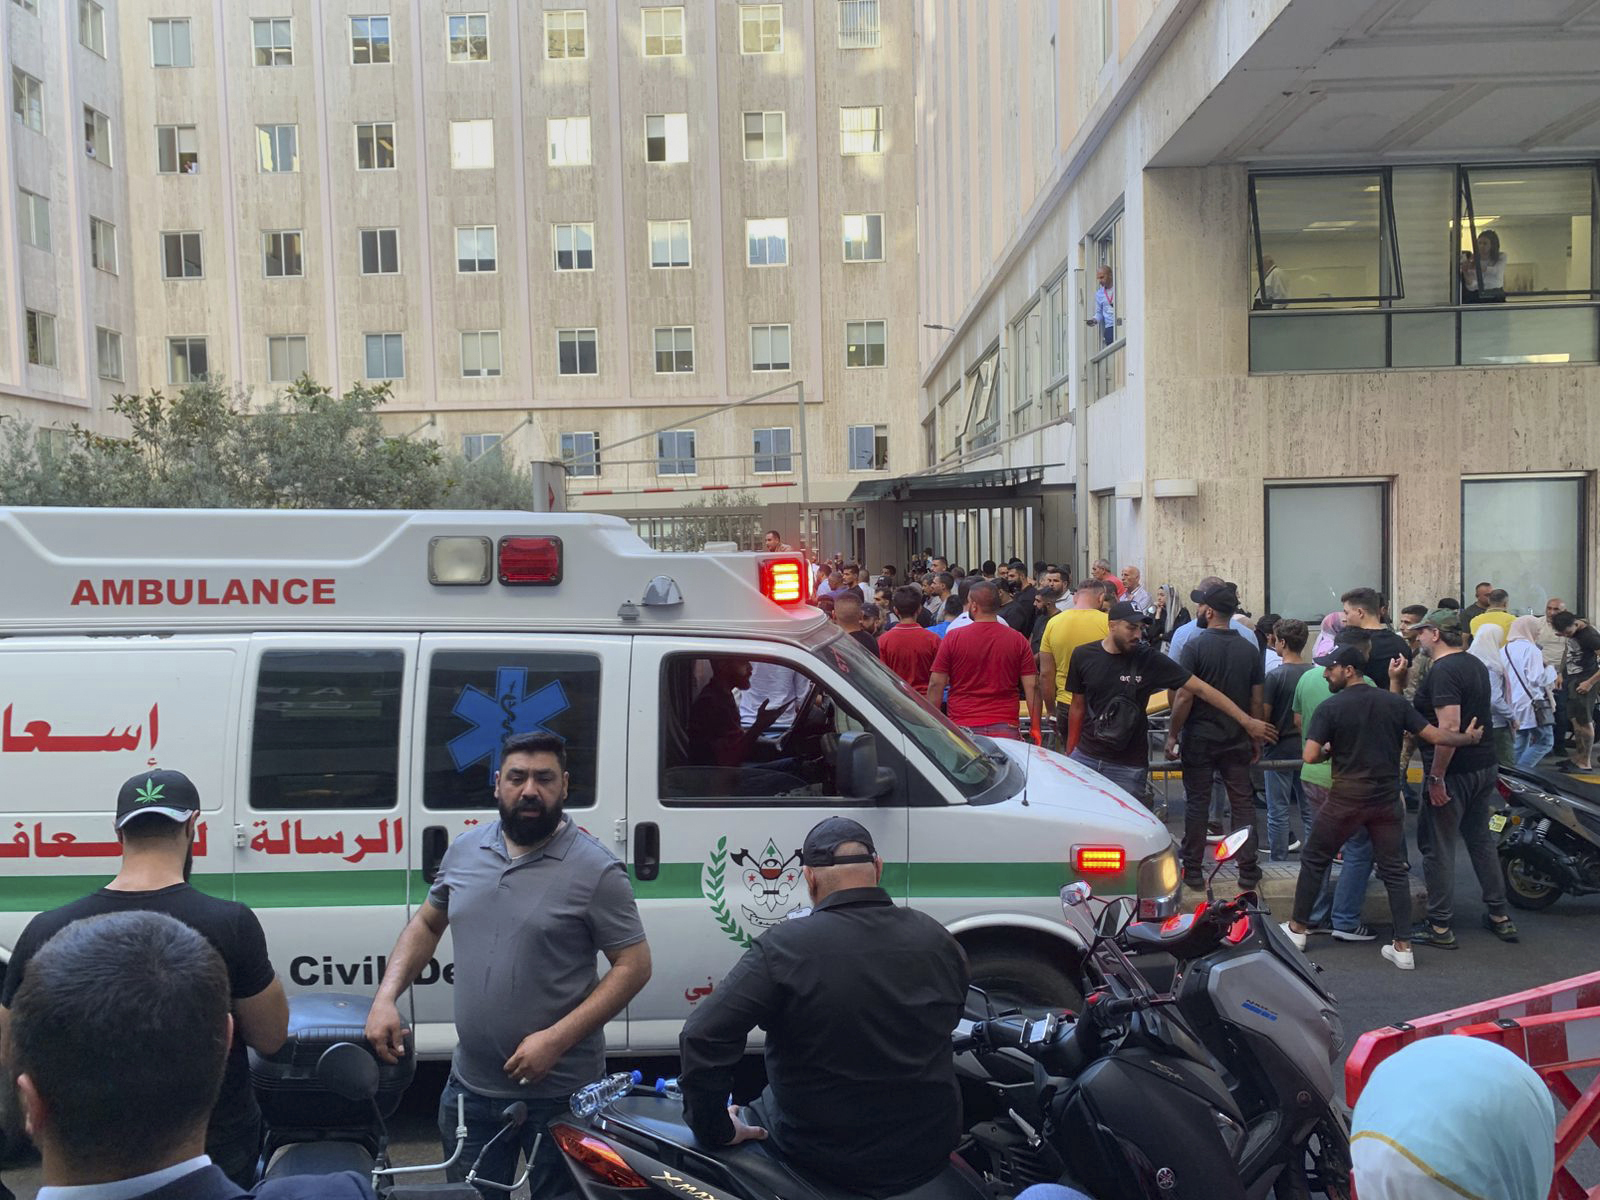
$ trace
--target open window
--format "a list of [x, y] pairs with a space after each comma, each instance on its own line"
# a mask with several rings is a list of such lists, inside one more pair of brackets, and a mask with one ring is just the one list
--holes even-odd
[[1460, 213], [1457, 269], [1463, 304], [1570, 297], [1588, 299], [1594, 296], [1594, 218], [1596, 206], [1596, 169], [1594, 164], [1541, 167], [1462, 167], [1460, 171]]
[[1405, 296], [1395, 233], [1391, 171], [1381, 170], [1321, 174], [1255, 175], [1249, 183], [1253, 242], [1254, 308], [1378, 306]]
[[968, 409], [960, 440], [963, 450], [971, 451], [993, 444], [998, 438], [1000, 412], [998, 383], [999, 349], [997, 344], [967, 376]]

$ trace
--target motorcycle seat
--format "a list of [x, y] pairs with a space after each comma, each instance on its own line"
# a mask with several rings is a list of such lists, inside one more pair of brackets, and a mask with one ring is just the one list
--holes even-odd
[[352, 1170], [365, 1178], [369, 1175], [373, 1166], [373, 1158], [362, 1145], [351, 1141], [326, 1140], [291, 1144], [272, 1158], [263, 1177], [268, 1180], [297, 1175], [329, 1175]]

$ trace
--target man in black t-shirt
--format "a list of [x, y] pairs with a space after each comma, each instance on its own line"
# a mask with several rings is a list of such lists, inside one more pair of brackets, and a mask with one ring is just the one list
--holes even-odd
[[[1367, 631], [1372, 642], [1364, 673], [1371, 683], [1380, 690], [1390, 687], [1389, 665], [1396, 656], [1403, 657], [1408, 669], [1415, 650], [1407, 640], [1383, 623], [1383, 599], [1375, 589], [1363, 587], [1349, 590], [1341, 596], [1346, 626]], [[1403, 687], [1406, 678], [1403, 673], [1400, 679]]]
[[1568, 715], [1574, 735], [1573, 755], [1557, 767], [1564, 771], [1587, 771], [1591, 769], [1593, 741], [1593, 710], [1600, 682], [1600, 632], [1570, 612], [1562, 611], [1550, 616], [1550, 627], [1571, 643], [1565, 659], [1567, 666], [1564, 682]]
[[13, 951], [0, 992], [0, 1008], [9, 1008], [24, 979], [29, 961], [51, 936], [76, 920], [111, 913], [147, 911], [169, 915], [201, 934], [218, 951], [227, 969], [232, 1000], [235, 1036], [227, 1058], [220, 1095], [210, 1117], [205, 1152], [239, 1187], [251, 1188], [260, 1147], [261, 1116], [249, 1081], [246, 1046], [268, 1055], [281, 1048], [287, 1034], [288, 1009], [284, 989], [271, 964], [260, 922], [247, 906], [201, 893], [186, 882], [192, 862], [192, 843], [201, 805], [195, 786], [181, 772], [157, 770], [129, 779], [119, 791], [115, 829], [123, 847], [122, 866], [108, 886], [59, 908], [37, 914], [25, 928]]
[[[1414, 933], [1414, 941], [1450, 950], [1458, 945], [1452, 927], [1458, 844], [1465, 845], [1487, 909], [1483, 923], [1504, 942], [1518, 941], [1518, 933], [1508, 914], [1504, 881], [1488, 820], [1498, 803], [1498, 762], [1492, 743], [1483, 742], [1457, 750], [1448, 745], [1422, 747], [1425, 771], [1423, 803], [1419, 812], [1419, 839], [1423, 844], [1424, 874], [1428, 895], [1428, 921]], [[1474, 721], [1486, 729], [1492, 726], [1491, 685], [1487, 667], [1473, 655], [1462, 652], [1464, 639], [1459, 613], [1440, 608], [1415, 624], [1420, 652], [1428, 654], [1432, 665], [1415, 695], [1414, 705], [1425, 719], [1444, 730], [1462, 729]]]

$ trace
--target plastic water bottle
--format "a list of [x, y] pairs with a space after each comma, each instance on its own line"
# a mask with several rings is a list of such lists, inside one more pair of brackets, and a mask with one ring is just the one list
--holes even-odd
[[576, 1118], [588, 1118], [626, 1094], [642, 1080], [641, 1072], [636, 1069], [630, 1072], [618, 1072], [587, 1085], [573, 1093], [570, 1102], [571, 1111]]
[[676, 1077], [670, 1079], [657, 1077], [654, 1086], [654, 1092], [659, 1097], [676, 1100], [682, 1100], [682, 1092]]

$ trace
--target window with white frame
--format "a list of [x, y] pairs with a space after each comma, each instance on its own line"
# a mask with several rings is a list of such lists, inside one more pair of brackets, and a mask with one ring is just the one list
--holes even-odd
[[499, 377], [502, 372], [500, 331], [496, 330], [480, 331], [462, 331], [461, 336], [461, 373], [463, 377]]
[[548, 11], [544, 14], [546, 47], [546, 58], [552, 60], [568, 59], [583, 59], [587, 57], [587, 15], [585, 9]]
[[788, 218], [762, 218], [746, 220], [747, 252], [747, 264], [752, 267], [783, 266], [788, 264]]
[[848, 428], [848, 471], [882, 471], [888, 469], [888, 427], [883, 425], [853, 425]]
[[305, 335], [278, 335], [267, 337], [268, 382], [277, 383], [290, 383], [309, 373], [307, 339]]
[[590, 271], [594, 269], [594, 227], [592, 223], [560, 223], [552, 226], [552, 236], [554, 255], [554, 270], [559, 271]]
[[695, 454], [695, 431], [691, 430], [660, 431], [657, 435], [657, 474], [663, 476], [676, 475], [689, 476], [697, 474], [697, 466]]
[[395, 125], [391, 122], [359, 123], [355, 125], [356, 155], [356, 169], [360, 171], [391, 170], [396, 168], [395, 145]]
[[163, 278], [170, 280], [203, 278], [202, 236], [198, 231], [174, 232], [161, 232], [162, 267]]
[[597, 330], [593, 328], [558, 329], [558, 374], [565, 376], [598, 375], [597, 348]]
[[121, 382], [124, 378], [122, 350], [122, 336], [120, 332], [102, 327], [96, 327], [96, 356], [98, 377], [107, 380]]
[[293, 124], [257, 125], [258, 168], [261, 173], [293, 173], [299, 171], [298, 141], [298, 126]]
[[102, 58], [106, 57], [105, 13], [101, 5], [92, 0], [79, 0], [79, 38], [82, 45]]
[[883, 110], [881, 106], [861, 106], [857, 107], [841, 107], [840, 112], [840, 132], [841, 154], [847, 156], [877, 155], [883, 152]]
[[1012, 374], [1014, 393], [1012, 399], [1014, 433], [1030, 426], [1038, 410], [1035, 406], [1042, 402], [1045, 376], [1044, 312], [1042, 304], [1036, 303], [1012, 326], [1013, 358], [1014, 368]]
[[492, 225], [479, 226], [460, 226], [456, 228], [456, 238], [458, 273], [486, 273], [495, 272], [497, 268], [497, 228]]
[[786, 156], [786, 124], [785, 115], [782, 111], [770, 112], [763, 111], [743, 113], [744, 137], [744, 161], [781, 160]]
[[118, 263], [116, 227], [108, 221], [90, 216], [90, 244], [92, 265], [97, 269], [114, 275], [118, 273]]
[[502, 435], [493, 433], [463, 434], [462, 443], [463, 457], [469, 462], [476, 461], [499, 445], [502, 440]]
[[643, 53], [645, 57], [679, 56], [684, 53], [684, 9], [680, 7], [648, 7], [641, 10], [641, 20], [643, 35]]
[[49, 203], [46, 197], [19, 188], [20, 206], [18, 217], [22, 239], [26, 244], [45, 251], [52, 250]]
[[397, 332], [383, 332], [365, 334], [365, 378], [369, 380], [390, 380], [403, 379], [405, 375], [404, 354], [404, 335]]
[[1000, 351], [997, 344], [967, 375], [969, 398], [965, 423], [961, 433], [961, 444], [963, 449], [970, 451], [990, 445], [998, 440], [1000, 423], [999, 370]]
[[494, 167], [494, 123], [491, 117], [479, 119], [455, 120], [450, 122], [451, 165], [454, 170], [487, 169]]
[[150, 20], [151, 54], [152, 66], [156, 68], [188, 68], [193, 66], [190, 22], [188, 18], [158, 18]]
[[683, 113], [646, 115], [646, 161], [653, 163], [681, 163], [688, 161], [687, 140], [687, 115]]
[[254, 65], [258, 67], [284, 67], [293, 65], [292, 34], [292, 22], [289, 17], [252, 19], [252, 29], [254, 56]]
[[1389, 593], [1386, 565], [1389, 561], [1388, 485], [1380, 481], [1348, 483], [1333, 481], [1322, 483], [1269, 484], [1265, 487], [1266, 513], [1266, 603], [1269, 611], [1311, 622], [1340, 607], [1342, 594], [1359, 583]]
[[785, 427], [753, 429], [753, 472], [757, 474], [779, 474], [792, 472], [792, 429]]
[[1584, 476], [1528, 475], [1463, 479], [1461, 495], [1462, 595], [1467, 594], [1477, 580], [1493, 580], [1509, 592], [1509, 610], [1514, 613], [1542, 613], [1549, 598], [1563, 599], [1571, 612], [1589, 612], [1589, 598], [1585, 595], [1586, 553], [1584, 538], [1586, 503]]
[[192, 125], [166, 125], [157, 127], [158, 161], [158, 174], [197, 174], [199, 170], [199, 160], [197, 128]]
[[26, 358], [29, 364], [46, 368], [54, 368], [58, 366], [56, 328], [56, 316], [38, 310], [25, 309]]
[[359, 230], [359, 244], [361, 260], [361, 274], [366, 275], [399, 274], [398, 249], [398, 230], [393, 228], [371, 228]]
[[879, 0], [839, 0], [838, 8], [839, 34], [838, 44], [841, 49], [861, 49], [878, 48], [881, 43]]
[[844, 214], [843, 219], [843, 256], [845, 262], [862, 262], [881, 261], [884, 257], [883, 243], [882, 214]]
[[209, 371], [207, 339], [203, 337], [188, 336], [184, 337], [171, 337], [167, 338], [168, 382], [175, 385], [201, 381], [205, 379]]
[[272, 230], [263, 232], [263, 251], [264, 275], [268, 278], [290, 278], [303, 276], [303, 238], [301, 230]]
[[690, 221], [685, 220], [648, 221], [648, 232], [650, 247], [650, 266], [655, 269], [690, 268], [691, 261]]
[[43, 93], [41, 81], [19, 68], [13, 67], [13, 111], [15, 119], [29, 129], [39, 133], [43, 133]]
[[555, 167], [588, 166], [591, 160], [590, 117], [564, 117], [547, 119], [548, 141], [548, 164]]
[[83, 108], [84, 125], [85, 153], [91, 159], [109, 168], [113, 165], [110, 121], [107, 115], [85, 104]]
[[448, 54], [450, 63], [485, 62], [489, 60], [488, 16], [484, 13], [452, 14], [447, 16]]
[[791, 330], [788, 324], [752, 325], [750, 329], [752, 371], [759, 372], [787, 371], [791, 369]]
[[694, 373], [694, 332], [692, 327], [659, 327], [654, 330], [654, 350], [655, 374]]
[[560, 458], [566, 466], [569, 476], [589, 478], [599, 477], [601, 470], [598, 432], [565, 432], [560, 434]]
[[847, 351], [846, 368], [884, 367], [885, 363], [885, 341], [886, 323], [880, 320], [846, 322]]
[[783, 48], [782, 4], [740, 5], [741, 53], [748, 55], [781, 53]]
[[378, 65], [392, 63], [392, 51], [390, 17], [385, 15], [351, 16], [351, 60], [353, 65]]

